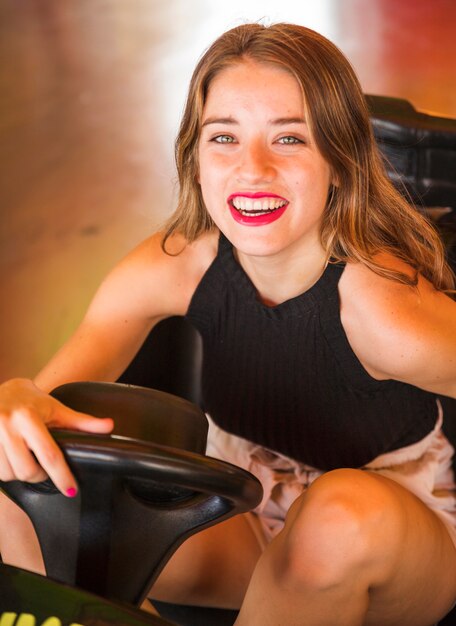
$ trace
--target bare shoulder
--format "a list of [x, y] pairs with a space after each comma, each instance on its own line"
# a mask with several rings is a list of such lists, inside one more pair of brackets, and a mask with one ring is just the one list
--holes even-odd
[[[450, 297], [434, 288], [432, 284], [419, 274], [417, 286], [410, 286], [388, 278], [381, 276], [362, 263], [348, 263], [340, 281], [340, 294], [348, 310], [352, 308], [361, 314], [380, 316], [376, 321], [387, 320], [393, 317], [399, 324], [403, 316], [413, 315], [414, 319], [417, 314], [429, 315], [438, 304], [445, 311], [455, 311], [456, 303]], [[414, 280], [416, 276], [415, 270], [401, 260], [386, 254], [378, 257], [385, 268], [402, 272]]]
[[157, 232], [143, 242], [128, 255], [124, 260], [128, 265], [133, 264], [149, 273], [181, 274], [183, 278], [190, 279], [194, 275], [198, 276], [205, 271], [217, 253], [218, 235], [214, 232], [202, 234], [196, 241], [190, 243], [181, 235], [177, 233], [168, 238], [163, 246], [163, 232]]
[[[391, 378], [411, 383], [426, 389], [451, 395], [456, 392], [456, 302], [443, 293], [436, 290], [431, 283], [422, 276], [418, 276], [418, 284], [414, 287], [380, 276], [361, 263], [348, 263], [340, 281], [341, 320], [351, 347], [369, 373], [379, 379]], [[399, 259], [385, 255], [380, 259], [386, 268], [395, 269], [414, 277], [414, 270]], [[433, 376], [429, 365], [431, 360], [435, 368]]]
[[108, 276], [101, 288], [101, 292], [111, 292], [115, 298], [120, 293], [127, 293], [131, 304], [135, 302], [144, 315], [155, 318], [185, 314], [192, 296], [200, 280], [216, 255], [218, 243], [218, 233], [214, 232], [204, 234], [192, 243], [188, 243], [183, 236], [176, 234], [168, 239], [164, 248], [162, 244], [164, 233], [158, 232], [142, 242], [121, 261]]

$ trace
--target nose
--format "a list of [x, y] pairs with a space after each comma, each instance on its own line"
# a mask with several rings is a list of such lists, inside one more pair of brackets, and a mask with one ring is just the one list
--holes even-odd
[[238, 182], [251, 185], [268, 182], [274, 178], [275, 170], [272, 159], [272, 156], [265, 145], [260, 141], [253, 141], [243, 145], [240, 154], [237, 169], [237, 176]]

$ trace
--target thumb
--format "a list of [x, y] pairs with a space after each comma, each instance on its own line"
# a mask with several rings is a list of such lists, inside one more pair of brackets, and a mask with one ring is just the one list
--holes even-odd
[[75, 425], [72, 427], [78, 430], [82, 430], [93, 433], [104, 434], [110, 433], [114, 427], [114, 419], [107, 417], [102, 418], [91, 416], [83, 413], [75, 412]]
[[59, 419], [54, 421], [51, 427], [76, 430], [99, 434], [105, 434], [109, 433], [113, 430], [114, 424], [113, 419], [108, 417], [102, 418], [92, 416], [88, 414], [76, 411], [64, 406], [60, 406], [59, 415]]

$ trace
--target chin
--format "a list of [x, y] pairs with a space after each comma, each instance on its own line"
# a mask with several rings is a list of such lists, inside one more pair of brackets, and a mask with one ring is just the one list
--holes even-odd
[[223, 231], [226, 237], [238, 251], [246, 255], [253, 256], [268, 256], [276, 254], [284, 250], [287, 246], [271, 233], [268, 234], [259, 232], [260, 226], [253, 228], [246, 228], [245, 232], [233, 231], [233, 229], [226, 229]]

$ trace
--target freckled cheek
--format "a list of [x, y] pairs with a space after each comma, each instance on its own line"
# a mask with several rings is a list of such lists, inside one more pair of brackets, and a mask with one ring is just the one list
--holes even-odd
[[292, 178], [294, 181], [294, 187], [297, 188], [301, 187], [304, 190], [312, 189], [316, 191], [330, 188], [331, 178], [329, 174], [327, 175], [321, 173], [323, 172], [316, 170], [305, 170], [304, 168], [292, 174]]

